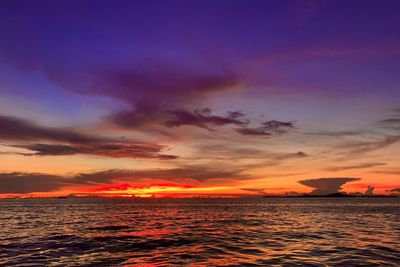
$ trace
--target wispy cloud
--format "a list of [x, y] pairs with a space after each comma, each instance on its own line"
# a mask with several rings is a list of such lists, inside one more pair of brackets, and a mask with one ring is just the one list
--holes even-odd
[[174, 159], [178, 158], [177, 156], [164, 154], [159, 153], [167, 147], [161, 145], [140, 143], [135, 144], [113, 143], [98, 143], [100, 144], [82, 145], [63, 145], [41, 144], [15, 145], [13, 147], [26, 148], [34, 153], [18, 153], [25, 156], [49, 156], [68, 155], [83, 154], [101, 156], [113, 158], [145, 158], [149, 159], [153, 158], [158, 159]]
[[349, 155], [357, 154], [370, 152], [384, 148], [400, 142], [400, 136], [399, 132], [400, 128], [400, 119], [396, 118], [391, 118], [387, 119], [381, 120], [375, 123], [368, 129], [364, 129], [362, 132], [358, 131], [361, 135], [361, 133], [365, 133], [367, 138], [358, 141], [356, 140], [343, 143], [337, 148], [346, 150]]
[[248, 124], [249, 121], [243, 119], [244, 115], [241, 111], [231, 111], [225, 116], [220, 116], [212, 115], [211, 110], [207, 108], [202, 109], [191, 112], [185, 110], [181, 110], [169, 111], [174, 117], [166, 121], [165, 125], [169, 127], [178, 127], [186, 125], [200, 127], [212, 131], [214, 130], [213, 126], [235, 125], [239, 126]]
[[59, 142], [65, 142], [79, 144], [86, 143], [90, 143], [99, 141], [101, 139], [82, 134], [67, 128], [55, 128], [40, 126], [30, 121], [14, 117], [8, 116], [0, 115], [0, 138], [3, 140], [24, 140], [28, 141], [39, 140], [49, 140]]
[[359, 134], [359, 132], [355, 131], [320, 131], [318, 132], [306, 132], [303, 134], [312, 135], [323, 136], [334, 137], [338, 137], [353, 136]]
[[[14, 142], [21, 142], [24, 144], [10, 145], [10, 146], [28, 149], [34, 153], [21, 153], [27, 157], [29, 155], [46, 156], [84, 154], [94, 155], [117, 158], [148, 158], [173, 159], [177, 156], [161, 154], [168, 147], [161, 145], [142, 142], [130, 142], [126, 140], [119, 140], [108, 138], [94, 136], [85, 134], [66, 128], [52, 128], [38, 125], [26, 120], [13, 117], [4, 116], [0, 116], [0, 140], [4, 140]], [[36, 143], [45, 141], [49, 143]]]
[[387, 147], [396, 143], [400, 141], [400, 135], [387, 135], [380, 137], [380, 138], [367, 141], [360, 141], [348, 143], [347, 143], [342, 146], [352, 154], [364, 153], [373, 151]]
[[399, 126], [400, 124], [400, 118], [392, 118], [390, 119], [381, 120], [380, 122], [381, 124], [392, 125], [394, 125]]
[[335, 172], [338, 171], [342, 171], [356, 169], [362, 169], [375, 167], [382, 166], [386, 165], [386, 163], [362, 163], [353, 165], [338, 166], [326, 168], [326, 170]]
[[243, 135], [254, 136], [262, 136], [269, 137], [274, 135], [278, 135], [286, 133], [295, 128], [294, 122], [290, 121], [289, 122], [285, 122], [273, 120], [265, 122], [259, 127], [252, 128], [250, 127], [237, 128], [236, 131], [241, 134]]
[[251, 159], [258, 160], [268, 160], [270, 165], [273, 162], [277, 162], [276, 163], [288, 160], [305, 158], [310, 156], [309, 154], [303, 151], [291, 152], [282, 152], [264, 151], [264, 150], [251, 147], [243, 146], [223, 145], [219, 143], [217, 144], [210, 144], [202, 145], [197, 147], [196, 154], [200, 155], [200, 158], [220, 159], [227, 160]]
[[396, 175], [400, 175], [400, 169], [396, 168], [384, 168], [386, 169], [381, 169], [372, 171], [369, 173], [383, 174]]
[[395, 189], [386, 190], [387, 192], [396, 193], [400, 193], [400, 188], [393, 188]]

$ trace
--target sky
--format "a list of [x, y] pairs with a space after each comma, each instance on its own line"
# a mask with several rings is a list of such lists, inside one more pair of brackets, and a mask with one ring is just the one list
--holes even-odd
[[400, 162], [397, 154], [400, 147], [400, 26], [400, 1], [313, 1], [309, 0], [271, 1], [37, 1], [4, 0], [0, 5], [0, 196], [51, 196], [71, 194], [95, 194], [168, 197], [319, 194], [334, 193], [341, 190], [348, 193], [387, 194], [400, 193]]

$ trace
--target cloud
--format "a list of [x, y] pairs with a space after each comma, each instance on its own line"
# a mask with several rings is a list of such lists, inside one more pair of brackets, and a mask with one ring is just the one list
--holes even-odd
[[267, 194], [265, 192], [266, 189], [258, 188], [239, 188], [242, 190], [247, 191], [253, 193], [255, 193], [259, 195], [263, 195]]
[[245, 170], [238, 168], [210, 167], [203, 166], [184, 166], [184, 167], [168, 169], [157, 169], [153, 170], [137, 171], [130, 173], [130, 178], [145, 178], [160, 179], [173, 180], [178, 181], [182, 179], [189, 179], [199, 181], [203, 181], [215, 179], [227, 179], [231, 180], [244, 179], [248, 179], [247, 175], [241, 173]]
[[[198, 107], [211, 97], [221, 93], [232, 92], [249, 80], [242, 75], [225, 64], [221, 68], [219, 64], [209, 64], [205, 67], [197, 64], [170, 61], [157, 59], [153, 60], [149, 59], [137, 61], [132, 60], [133, 64], [111, 62], [114, 64], [90, 64], [82, 59], [75, 62], [76, 58], [65, 60], [55, 60], [44, 55], [41, 59], [36, 59], [36, 54], [46, 52], [40, 48], [32, 59], [32, 55], [13, 58], [13, 62], [22, 60], [24, 65], [29, 62], [30, 67], [25, 69], [38, 71], [45, 75], [47, 79], [60, 85], [67, 90], [84, 95], [109, 97], [125, 103], [105, 116], [105, 120], [121, 127], [139, 129], [161, 125], [172, 127], [188, 125], [209, 129], [213, 126], [230, 124], [238, 126], [244, 126], [245, 122], [236, 117], [240, 112], [231, 112], [226, 116], [206, 115], [200, 110], [192, 112], [188, 111], [194, 106]], [[242, 135], [269, 135], [271, 125], [264, 125], [258, 128], [246, 128], [236, 130]], [[23, 56], [27, 51], [17, 49]], [[66, 62], [60, 66], [58, 62]], [[278, 133], [275, 129], [274, 134]]]
[[287, 122], [275, 121], [277, 120], [273, 120], [262, 123], [262, 126], [254, 128], [246, 127], [236, 129], [237, 132], [243, 135], [258, 136], [270, 136], [282, 134], [286, 133], [295, 127], [293, 122], [291, 121]]
[[349, 143], [348, 143], [342, 146], [350, 150], [350, 153], [355, 154], [364, 153], [373, 151], [381, 149], [394, 144], [400, 141], [400, 135], [386, 135], [376, 140], [364, 141]]
[[[26, 120], [13, 117], [5, 116], [0, 116], [0, 140], [29, 142], [28, 144], [8, 145], [14, 147], [25, 148], [35, 153], [19, 153], [26, 156], [30, 155], [47, 156], [85, 154], [102, 156], [116, 158], [149, 158], [172, 159], [177, 156], [160, 154], [168, 147], [162, 145], [139, 142], [131, 142], [127, 141], [123, 142], [113, 139], [88, 135], [83, 134], [66, 128], [53, 128], [40, 126]], [[40, 143], [33, 143], [31, 142], [46, 141], [52, 144]]]
[[347, 183], [360, 180], [360, 178], [343, 178], [339, 177], [341, 178], [321, 178], [311, 179], [301, 180], [297, 182], [301, 184], [315, 189], [311, 192], [311, 194], [316, 195], [324, 195], [336, 193], [342, 190], [342, 186]]
[[26, 173], [20, 172], [0, 173], [0, 194], [17, 193], [50, 192], [59, 190], [67, 186], [71, 187], [83, 187], [83, 190], [94, 187], [114, 185], [117, 182], [133, 182], [153, 180], [173, 181], [181, 183], [184, 180], [191, 180], [199, 182], [210, 180], [229, 180], [229, 181], [250, 178], [241, 172], [245, 171], [238, 168], [231, 169], [207, 167], [208, 166], [185, 166], [180, 168], [164, 169], [130, 170], [114, 169], [89, 173], [83, 173], [63, 176], [39, 173]]
[[353, 136], [358, 134], [358, 132], [354, 131], [321, 131], [319, 132], [307, 132], [304, 134], [310, 135], [327, 136], [340, 137], [349, 136]]
[[210, 109], [206, 108], [198, 110], [191, 112], [185, 110], [181, 110], [169, 111], [174, 116], [164, 124], [169, 127], [179, 127], [185, 125], [189, 125], [198, 127], [213, 131], [212, 125], [213, 126], [235, 125], [239, 126], [248, 124], [249, 122], [248, 120], [244, 120], [241, 118], [245, 115], [239, 111], [229, 111], [226, 117], [220, 116], [212, 115]]
[[325, 169], [329, 171], [335, 171], [333, 172], [340, 171], [355, 169], [358, 169], [369, 168], [381, 166], [386, 165], [386, 163], [364, 163], [355, 165], [340, 166], [332, 167]]
[[377, 129], [371, 130], [364, 130], [364, 133], [369, 133], [367, 134], [376, 136], [372, 139], [368, 140], [348, 142], [341, 145], [340, 148], [343, 148], [347, 150], [349, 154], [357, 154], [370, 152], [384, 148], [394, 144], [400, 142], [400, 137], [399, 133], [400, 127], [400, 119], [396, 118], [391, 118], [378, 121], [375, 125]]
[[383, 124], [387, 124], [392, 125], [390, 124], [400, 125], [400, 119], [398, 118], [391, 118], [393, 119], [389, 119], [381, 120], [380, 123]]
[[399, 130], [400, 128], [400, 118], [390, 118], [392, 119], [388, 119], [382, 120], [379, 122], [381, 126], [382, 126], [389, 129], [395, 130]]
[[14, 172], [10, 173], [0, 173], [0, 194], [17, 193], [45, 192], [50, 192], [59, 189], [65, 185], [63, 182], [63, 178], [59, 176], [45, 174], [31, 173], [27, 173]]
[[387, 192], [396, 193], [400, 193], [400, 188], [393, 188], [395, 189], [386, 190]]
[[298, 159], [308, 157], [310, 156], [307, 153], [302, 151], [292, 152], [282, 152], [282, 153], [266, 151], [259, 149], [251, 147], [239, 145], [237, 146], [231, 144], [227, 145], [221, 144], [221, 142], [216, 143], [204, 144], [196, 147], [196, 154], [201, 156], [203, 158], [216, 160], [215, 159], [233, 160], [244, 159], [251, 159], [268, 160], [270, 163], [276, 161], [276, 162], [288, 160], [293, 159]]
[[289, 159], [304, 158], [309, 156], [308, 154], [302, 151], [299, 151], [294, 153], [280, 154], [270, 154], [270, 157], [275, 160], [284, 160]]
[[370, 196], [374, 195], [373, 191], [376, 189], [372, 186], [370, 185], [368, 185], [368, 187], [364, 194], [365, 195]]
[[13, 146], [15, 147], [24, 148], [32, 151], [35, 153], [18, 153], [25, 156], [46, 156], [69, 155], [81, 154], [94, 155], [115, 158], [146, 158], [169, 159], [174, 159], [178, 157], [173, 155], [159, 154], [165, 147], [160, 145], [148, 144], [134, 144], [112, 143], [108, 143], [100, 144], [102, 143], [85, 146], [71, 145], [34, 144], [22, 145]]
[[371, 171], [371, 173], [383, 174], [396, 175], [400, 175], [400, 169], [385, 169], [381, 170]]
[[24, 140], [28, 141], [37, 140], [47, 140], [56, 141], [79, 144], [86, 143], [98, 142], [100, 139], [81, 134], [66, 128], [61, 129], [59, 128], [54, 128], [39, 126], [29, 121], [14, 117], [8, 116], [0, 115], [0, 139], [7, 140]]
[[179, 67], [166, 63], [153, 62], [150, 64], [145, 64], [136, 66], [98, 72], [92, 72], [89, 77], [90, 83], [90, 87], [81, 87], [77, 89], [71, 86], [67, 86], [71, 89], [83, 94], [100, 95], [111, 97], [127, 103], [129, 108], [114, 113], [108, 117], [110, 121], [120, 126], [131, 128], [135, 128], [154, 123], [159, 123], [164, 124], [169, 111], [173, 111], [182, 109], [186, 106], [198, 103], [216, 93], [231, 90], [238, 87], [241, 81], [236, 75], [228, 71], [222, 70], [212, 70], [202, 71], [187, 67]]

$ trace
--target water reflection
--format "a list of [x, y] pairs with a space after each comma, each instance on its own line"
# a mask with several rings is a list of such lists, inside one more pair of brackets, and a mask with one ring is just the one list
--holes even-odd
[[241, 266], [249, 264], [253, 266], [288, 265], [305, 264], [320, 266], [326, 264], [333, 266], [366, 265], [374, 266], [378, 265], [395, 266], [400, 262], [400, 247], [399, 243], [400, 229], [400, 203], [398, 199], [210, 199], [180, 199], [170, 200], [148, 199], [144, 200], [98, 199], [28, 199], [24, 200], [0, 200], [0, 266], [50, 265], [55, 264], [66, 266], [88, 265], [127, 266]]

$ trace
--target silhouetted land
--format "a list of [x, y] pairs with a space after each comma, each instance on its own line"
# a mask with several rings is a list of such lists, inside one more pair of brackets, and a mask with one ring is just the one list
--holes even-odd
[[338, 192], [336, 193], [324, 195], [316, 195], [306, 194], [295, 196], [262, 196], [265, 197], [280, 197], [299, 198], [355, 198], [359, 197], [376, 198], [382, 198], [382, 197], [386, 198], [390, 197], [389, 198], [397, 197], [399, 196], [391, 195], [355, 195]]

